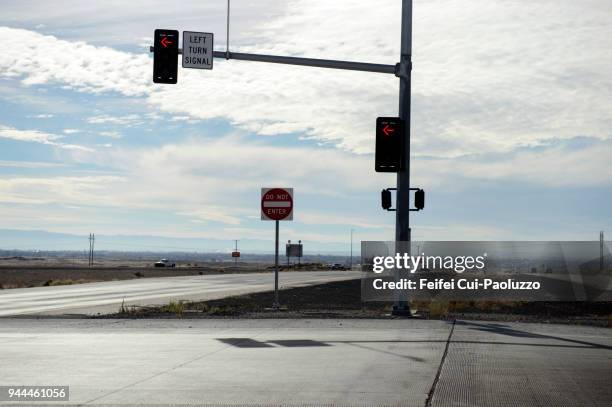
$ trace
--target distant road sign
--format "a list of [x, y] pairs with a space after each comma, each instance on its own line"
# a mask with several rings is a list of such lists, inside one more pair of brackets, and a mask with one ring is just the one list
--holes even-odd
[[300, 242], [300, 244], [292, 244], [288, 243], [290, 244], [286, 244], [286, 257], [302, 257], [303, 253], [303, 246]]
[[240, 252], [238, 251], [233, 251], [232, 253], [232, 257], [235, 258], [239, 258], [240, 256]]
[[183, 68], [209, 69], [213, 69], [213, 43], [214, 39], [213, 33], [194, 32], [188, 31], [183, 31], [182, 65]]
[[293, 188], [262, 188], [261, 193], [261, 220], [284, 220], [286, 221], [293, 220]]

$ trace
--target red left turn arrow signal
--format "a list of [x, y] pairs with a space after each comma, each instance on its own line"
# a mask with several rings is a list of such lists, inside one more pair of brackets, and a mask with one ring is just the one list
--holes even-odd
[[165, 47], [166, 49], [171, 43], [172, 45], [172, 41], [168, 40], [167, 36], [166, 38], [165, 36], [161, 41], [161, 45]]
[[395, 131], [395, 128], [387, 124], [383, 129], [383, 134], [384, 132], [385, 136], [388, 136]]

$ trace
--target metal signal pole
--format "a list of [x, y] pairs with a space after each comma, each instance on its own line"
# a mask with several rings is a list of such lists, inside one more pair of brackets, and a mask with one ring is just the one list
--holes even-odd
[[[212, 51], [212, 57], [217, 58], [284, 64], [303, 66], [393, 74], [400, 78], [399, 95], [399, 117], [405, 121], [404, 132], [403, 170], [399, 171], [397, 175], [396, 216], [395, 241], [404, 243], [396, 247], [406, 247], [405, 251], [410, 251], [411, 230], [409, 222], [410, 200], [410, 181], [409, 177], [410, 165], [410, 106], [412, 61], [411, 63], [412, 40], [412, 0], [402, 0], [401, 43], [400, 62], [394, 65], [366, 63], [349, 61], [319, 59], [296, 57], [229, 52], [229, 28], [230, 4], [228, 0], [227, 5], [227, 12], [226, 51]], [[410, 310], [406, 296], [403, 292], [394, 304], [394, 315], [410, 315]], [[150, 51], [154, 53], [154, 47], [150, 47]], [[276, 260], [276, 269], [278, 269], [278, 260]], [[275, 299], [279, 299], [276, 292]], [[179, 49], [179, 55], [183, 51]]]
[[[410, 124], [411, 92], [411, 76], [412, 64], [411, 60], [412, 46], [412, 0], [402, 0], [401, 45], [400, 63], [399, 109], [399, 117], [405, 121], [404, 133], [403, 170], [398, 171], [397, 178], [396, 209], [396, 242], [407, 242], [406, 247], [410, 251], [411, 231], [409, 222], [410, 182]], [[410, 316], [410, 308], [405, 294], [401, 293], [397, 297], [393, 309], [393, 314]]]
[[278, 288], [279, 276], [278, 277], [279, 269], [278, 263], [279, 257], [279, 222], [277, 219], [275, 222], [275, 266], [274, 271], [275, 269], [274, 282], [274, 299], [273, 308], [278, 309], [280, 308]]

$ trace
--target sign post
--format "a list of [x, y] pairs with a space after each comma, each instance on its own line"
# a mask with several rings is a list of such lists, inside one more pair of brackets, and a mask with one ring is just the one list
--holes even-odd
[[233, 252], [232, 251], [232, 256], [234, 259], [235, 264], [235, 268], [237, 268], [237, 263], [238, 259], [240, 256], [240, 252], [238, 249], [238, 240], [235, 240], [235, 248]]
[[293, 220], [293, 188], [261, 188], [261, 220], [271, 220], [275, 221], [275, 258], [274, 299], [273, 308], [277, 310], [280, 306], [278, 292], [278, 270], [279, 248], [279, 221], [289, 221]]

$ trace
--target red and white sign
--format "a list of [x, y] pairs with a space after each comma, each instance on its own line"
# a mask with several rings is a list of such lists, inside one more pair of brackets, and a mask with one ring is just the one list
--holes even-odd
[[293, 220], [293, 188], [262, 188], [261, 193], [261, 220], [282, 220], [286, 221]]
[[232, 253], [232, 257], [235, 258], [239, 258], [240, 256], [240, 252], [238, 251], [233, 251]]

